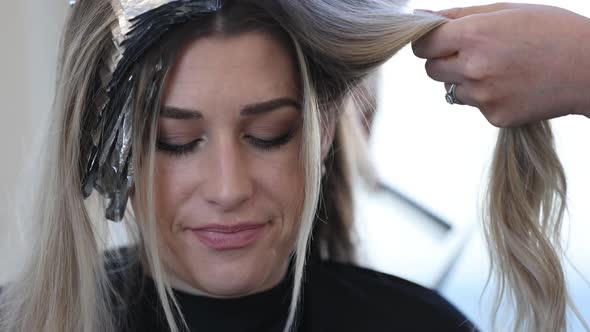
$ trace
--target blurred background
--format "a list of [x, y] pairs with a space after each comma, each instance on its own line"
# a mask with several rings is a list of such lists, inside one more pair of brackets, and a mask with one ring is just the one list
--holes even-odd
[[[489, 262], [481, 228], [481, 200], [497, 132], [476, 109], [445, 104], [443, 84], [431, 81], [425, 74], [423, 61], [415, 58], [410, 48], [406, 48], [384, 66], [376, 80], [375, 94], [378, 111], [374, 118], [370, 143], [370, 152], [376, 168], [381, 190], [377, 193], [358, 192], [357, 211], [362, 265], [399, 276], [438, 290], [484, 330], [488, 330], [493, 286], [483, 293], [489, 267]], [[22, 168], [35, 152], [32, 145], [41, 120], [51, 107], [60, 34], [68, 6], [67, 0], [33, 0], [13, 1], [3, 0], [0, 4], [0, 98], [4, 107], [0, 124], [0, 150], [2, 154], [0, 169], [0, 284], [7, 282], [17, 267], [23, 247], [18, 226], [14, 220], [15, 190], [22, 182]], [[590, 320], [590, 286], [583, 277], [590, 278], [590, 174], [590, 154], [587, 146], [590, 141], [590, 120], [571, 116], [553, 121], [560, 155], [569, 181], [569, 211], [564, 228], [567, 244], [567, 273], [571, 294], [586, 320]], [[487, 3], [474, 0], [412, 0], [409, 7], [434, 10]], [[590, 17], [590, 2], [575, 0], [528, 1], [556, 5]], [[580, 323], [572, 319], [571, 331], [583, 331]]]

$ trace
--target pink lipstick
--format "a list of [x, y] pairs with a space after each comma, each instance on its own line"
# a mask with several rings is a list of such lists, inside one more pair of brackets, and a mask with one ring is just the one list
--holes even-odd
[[232, 250], [245, 248], [255, 242], [263, 230], [266, 224], [243, 223], [229, 226], [227, 225], [215, 224], [207, 225], [202, 227], [191, 229], [192, 233], [204, 244], [214, 250]]

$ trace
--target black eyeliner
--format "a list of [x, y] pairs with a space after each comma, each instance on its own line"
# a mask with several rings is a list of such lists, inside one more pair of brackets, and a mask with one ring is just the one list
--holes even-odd
[[158, 139], [156, 145], [157, 149], [164, 152], [168, 153], [172, 155], [182, 155], [187, 154], [193, 151], [201, 139], [198, 139], [186, 144], [180, 145], [169, 144]]
[[[288, 143], [293, 137], [295, 133], [295, 129], [290, 131], [276, 138], [270, 139], [262, 139], [251, 136], [246, 136], [246, 139], [257, 148], [268, 151], [282, 146]], [[156, 143], [157, 150], [167, 153], [174, 156], [182, 156], [191, 153], [197, 146], [202, 139], [200, 138], [189, 143], [181, 145], [169, 144], [158, 139]]]
[[262, 139], [257, 138], [249, 136], [248, 138], [251, 143], [255, 146], [262, 149], [266, 150], [270, 150], [274, 148], [277, 148], [288, 143], [291, 139], [293, 137], [294, 131], [292, 130], [285, 134], [273, 139], [268, 140]]

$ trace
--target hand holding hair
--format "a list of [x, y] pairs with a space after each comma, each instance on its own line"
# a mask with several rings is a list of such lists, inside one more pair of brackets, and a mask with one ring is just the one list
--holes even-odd
[[[526, 319], [516, 319], [512, 331], [565, 331], [568, 323], [567, 314], [568, 307], [579, 313], [568, 298], [565, 275], [562, 264], [561, 228], [567, 200], [567, 183], [564, 170], [555, 149], [555, 143], [550, 123], [545, 120], [570, 114], [583, 114], [590, 117], [590, 19], [556, 7], [502, 3], [479, 7], [457, 8], [436, 13], [450, 20], [413, 43], [414, 52], [418, 57], [426, 59], [427, 74], [435, 80], [447, 83], [447, 102], [470, 105], [479, 108], [488, 121], [497, 127], [501, 127], [491, 165], [484, 210], [484, 233], [491, 252], [493, 270], [499, 286], [495, 299], [500, 299], [507, 293], [513, 301], [515, 315]], [[498, 326], [498, 315], [501, 301], [497, 301], [492, 314], [492, 330], [507, 330]]]
[[572, 114], [582, 114], [590, 117], [590, 19], [567, 10], [549, 6], [505, 3], [491, 5], [450, 9], [436, 13], [451, 20], [414, 43], [413, 48], [415, 55], [426, 60], [426, 73], [434, 80], [446, 83], [447, 92], [454, 83], [454, 96], [458, 102], [479, 108], [488, 121], [498, 127], [511, 127]]

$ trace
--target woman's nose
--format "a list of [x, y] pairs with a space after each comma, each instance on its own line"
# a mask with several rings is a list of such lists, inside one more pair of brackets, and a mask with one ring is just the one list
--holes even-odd
[[210, 160], [210, 171], [206, 176], [204, 190], [204, 196], [208, 203], [213, 204], [224, 210], [231, 210], [237, 208], [250, 198], [254, 192], [254, 188], [253, 181], [249, 173], [247, 159], [239, 143], [227, 138], [218, 140], [218, 144], [212, 144], [209, 156]]

